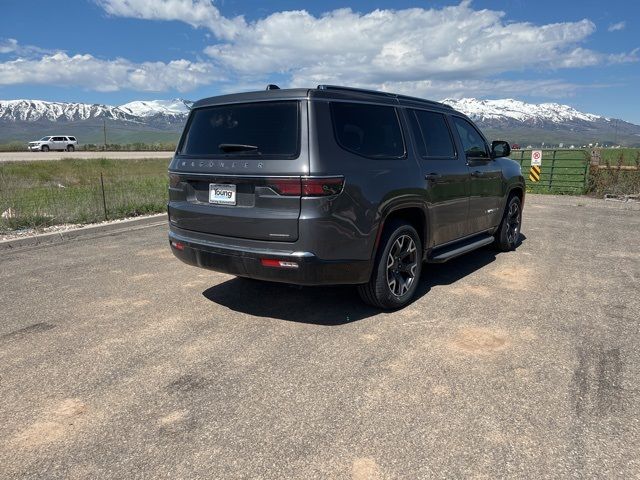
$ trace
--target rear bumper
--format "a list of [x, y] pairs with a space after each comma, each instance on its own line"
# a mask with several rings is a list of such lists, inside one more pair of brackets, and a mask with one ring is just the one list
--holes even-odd
[[[313, 253], [242, 246], [233, 245], [230, 238], [211, 240], [203, 240], [201, 233], [191, 236], [188, 231], [172, 227], [169, 233], [169, 238], [172, 251], [177, 258], [190, 265], [238, 276], [270, 281], [301, 285], [363, 284], [369, 280], [372, 265], [370, 261], [353, 260], [329, 261], [318, 259]], [[260, 259], [274, 259], [297, 263], [298, 268], [283, 268], [263, 266]], [[181, 249], [176, 248], [175, 243], [181, 244]]]

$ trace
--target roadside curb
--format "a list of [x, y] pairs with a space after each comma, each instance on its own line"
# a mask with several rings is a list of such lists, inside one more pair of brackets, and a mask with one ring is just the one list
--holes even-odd
[[166, 217], [166, 213], [163, 213], [154, 215], [128, 219], [103, 224], [89, 225], [65, 231], [48, 233], [0, 241], [0, 252], [4, 252], [27, 247], [32, 247], [56, 244], [84, 237], [89, 237], [104, 234], [108, 234], [165, 224], [167, 223]]

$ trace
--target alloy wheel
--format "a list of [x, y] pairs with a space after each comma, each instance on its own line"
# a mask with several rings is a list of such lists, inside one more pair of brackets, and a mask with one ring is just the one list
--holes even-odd
[[507, 216], [507, 239], [508, 243], [512, 245], [515, 244], [518, 238], [521, 219], [520, 208], [518, 203], [514, 201], [510, 206]]
[[415, 280], [418, 263], [418, 257], [415, 243], [412, 237], [406, 234], [398, 237], [394, 242], [389, 252], [387, 259], [387, 283], [390, 290], [396, 297], [400, 297], [407, 293]]

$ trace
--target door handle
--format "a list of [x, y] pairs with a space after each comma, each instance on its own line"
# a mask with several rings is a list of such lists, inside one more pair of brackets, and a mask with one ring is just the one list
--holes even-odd
[[476, 177], [482, 177], [484, 176], [484, 172], [475, 170], [477, 171], [475, 171], [471, 172], [471, 176]]
[[438, 173], [430, 173], [425, 175], [425, 179], [429, 181], [433, 181], [434, 182], [442, 178], [442, 175]]

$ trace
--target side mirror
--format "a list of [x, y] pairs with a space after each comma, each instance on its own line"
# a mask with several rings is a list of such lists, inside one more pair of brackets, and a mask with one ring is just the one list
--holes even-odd
[[511, 153], [511, 149], [509, 143], [505, 141], [497, 140], [492, 142], [491, 149], [491, 154], [492, 158], [508, 157]]

